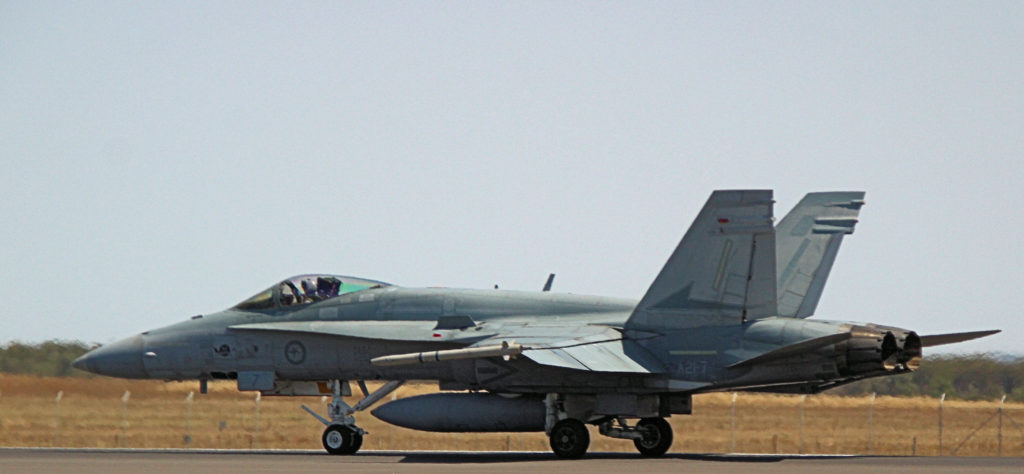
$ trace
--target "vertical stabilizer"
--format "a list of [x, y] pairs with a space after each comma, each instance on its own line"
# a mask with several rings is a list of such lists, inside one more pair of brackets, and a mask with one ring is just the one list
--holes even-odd
[[807, 194], [782, 220], [777, 227], [777, 275], [778, 315], [784, 317], [806, 318], [813, 314], [817, 305], [844, 236], [853, 232], [859, 212], [864, 203], [864, 192], [823, 192]]
[[772, 220], [773, 194], [771, 190], [714, 191], [693, 223], [626, 323], [626, 329], [686, 328], [706, 325], [735, 324], [751, 319], [773, 316], [776, 310], [776, 287], [775, 238]]

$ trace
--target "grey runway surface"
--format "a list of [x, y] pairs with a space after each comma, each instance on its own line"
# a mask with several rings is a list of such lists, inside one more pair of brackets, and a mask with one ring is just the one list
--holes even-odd
[[0, 453], [0, 473], [75, 472], [85, 473], [150, 472], [226, 473], [231, 472], [313, 472], [345, 471], [366, 472], [507, 472], [538, 471], [590, 473], [595, 472], [701, 472], [730, 473], [769, 472], [803, 473], [866, 472], [1024, 472], [1024, 458], [915, 457], [679, 454], [673, 453], [652, 460], [629, 453], [589, 453], [584, 459], [571, 461], [557, 459], [551, 453], [531, 452], [507, 452], [365, 451], [353, 456], [331, 456], [319, 451], [204, 451], [1, 448]]

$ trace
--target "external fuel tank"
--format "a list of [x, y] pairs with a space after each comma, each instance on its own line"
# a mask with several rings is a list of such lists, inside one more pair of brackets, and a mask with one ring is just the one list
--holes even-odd
[[388, 423], [407, 428], [425, 431], [444, 432], [508, 432], [543, 431], [545, 424], [545, 409], [542, 397], [522, 396], [509, 397], [488, 393], [436, 393], [395, 400], [372, 410], [372, 414], [379, 419]]

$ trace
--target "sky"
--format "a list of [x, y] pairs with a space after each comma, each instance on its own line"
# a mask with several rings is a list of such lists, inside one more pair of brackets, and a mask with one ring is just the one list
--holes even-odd
[[553, 291], [640, 298], [711, 192], [716, 189], [775, 189], [776, 215], [783, 216], [807, 191], [862, 190], [868, 193], [856, 232], [845, 240], [815, 318], [875, 322], [929, 334], [999, 328], [1000, 335], [943, 349], [956, 352], [998, 351], [1022, 354], [1024, 290], [1024, 2], [458, 2], [113, 2], [0, 1], [0, 286], [0, 342], [60, 339], [104, 343], [233, 305], [286, 277], [307, 272], [352, 275], [413, 287], [435, 286], [540, 290], [548, 273], [557, 273]]

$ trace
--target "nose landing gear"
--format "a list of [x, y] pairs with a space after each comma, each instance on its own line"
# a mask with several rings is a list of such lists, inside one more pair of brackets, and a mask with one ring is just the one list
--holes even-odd
[[326, 419], [304, 405], [301, 407], [326, 426], [322, 436], [322, 443], [327, 453], [344, 455], [356, 453], [361, 447], [364, 435], [369, 433], [357, 426], [352, 415], [356, 412], [364, 410], [395, 390], [402, 385], [405, 381], [392, 381], [385, 384], [370, 394], [363, 381], [357, 382], [365, 397], [353, 406], [348, 405], [343, 399], [345, 393], [351, 393], [347, 381], [333, 379], [331, 383], [333, 394], [332, 402], [328, 406], [330, 420]]
[[322, 437], [322, 443], [327, 452], [331, 454], [353, 454], [358, 451], [362, 444], [364, 431], [354, 426], [336, 425], [329, 425], [325, 430]]

